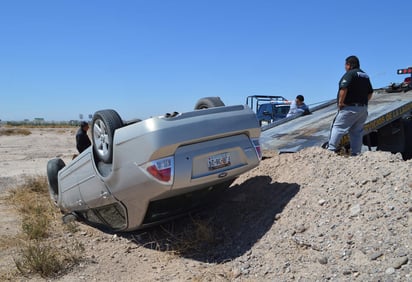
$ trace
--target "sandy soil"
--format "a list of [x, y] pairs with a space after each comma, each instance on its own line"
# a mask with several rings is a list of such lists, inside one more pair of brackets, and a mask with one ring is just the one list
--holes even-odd
[[[86, 249], [83, 262], [55, 281], [283, 281], [412, 281], [412, 219], [412, 161], [403, 161], [401, 156], [383, 152], [366, 152], [356, 158], [339, 156], [319, 148], [309, 148], [297, 153], [278, 155], [274, 152], [266, 152], [260, 166], [238, 178], [220, 200], [201, 211], [161, 226], [142, 231], [123, 234], [112, 234], [81, 224], [78, 232], [69, 234], [84, 244]], [[47, 160], [58, 155], [67, 163], [76, 152], [74, 141], [75, 130], [59, 129], [37, 129], [27, 136], [0, 136], [0, 191], [4, 192], [22, 181], [25, 175], [45, 175]], [[2, 200], [0, 206], [0, 236], [18, 234], [19, 221], [9, 204]], [[0, 250], [0, 269], [13, 268], [13, 250]], [[31, 279], [42, 281], [38, 276]]]

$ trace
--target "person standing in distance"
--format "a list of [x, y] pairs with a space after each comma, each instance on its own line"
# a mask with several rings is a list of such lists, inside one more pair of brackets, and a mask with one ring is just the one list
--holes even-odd
[[367, 108], [368, 102], [371, 98], [373, 93], [373, 89], [368, 75], [360, 69], [360, 64], [359, 59], [355, 56], [350, 56], [346, 58], [345, 65], [346, 72], [339, 81], [339, 89], [337, 99], [338, 112], [332, 125], [331, 132], [328, 144], [328, 150], [337, 151], [341, 139], [345, 134], [349, 133], [351, 152], [351, 156], [359, 155], [361, 151], [363, 134], [363, 127], [368, 115]]
[[81, 153], [92, 144], [87, 134], [89, 127], [88, 123], [86, 121], [82, 121], [76, 135], [76, 147], [79, 153]]

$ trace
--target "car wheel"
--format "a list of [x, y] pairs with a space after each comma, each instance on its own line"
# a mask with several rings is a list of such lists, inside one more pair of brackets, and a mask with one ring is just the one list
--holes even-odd
[[221, 97], [206, 97], [198, 100], [195, 106], [195, 110], [211, 108], [216, 107], [225, 106], [225, 105], [221, 99], [219, 98]]
[[54, 203], [57, 203], [59, 191], [58, 190], [58, 173], [64, 166], [65, 168], [65, 164], [63, 160], [59, 158], [55, 158], [50, 160], [49, 160], [47, 164], [47, 174], [49, 186], [49, 191], [51, 198]]
[[98, 159], [106, 163], [111, 163], [113, 155], [113, 139], [115, 130], [123, 126], [123, 122], [119, 115], [116, 111], [108, 109], [99, 111], [94, 114], [92, 124], [92, 130], [93, 148], [94, 152]]

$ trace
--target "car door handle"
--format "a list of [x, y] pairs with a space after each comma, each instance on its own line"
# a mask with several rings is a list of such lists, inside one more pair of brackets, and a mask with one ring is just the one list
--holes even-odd
[[106, 199], [109, 197], [109, 193], [105, 191], [102, 191], [100, 195], [101, 198]]

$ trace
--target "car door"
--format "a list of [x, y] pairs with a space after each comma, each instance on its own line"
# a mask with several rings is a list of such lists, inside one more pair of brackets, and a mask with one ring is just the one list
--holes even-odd
[[108, 190], [102, 178], [96, 171], [93, 161], [92, 155], [91, 151], [86, 154], [82, 155], [77, 161], [77, 165], [76, 176], [80, 194], [83, 202], [89, 208], [94, 208], [104, 206], [112, 203], [116, 201], [112, 194]]
[[61, 205], [65, 210], [74, 211], [85, 210], [85, 209], [98, 207], [110, 204], [116, 201], [107, 188], [101, 177], [96, 172], [92, 156], [91, 147], [77, 157], [63, 170], [59, 174], [59, 186], [61, 191], [60, 199]]

